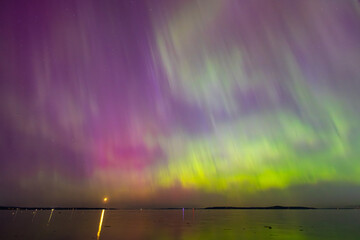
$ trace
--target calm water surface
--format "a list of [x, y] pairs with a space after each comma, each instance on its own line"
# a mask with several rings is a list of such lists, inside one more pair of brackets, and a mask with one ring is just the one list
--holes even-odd
[[204, 239], [208, 240], [231, 239], [314, 239], [318, 240], [341, 239], [346, 240], [351, 239], [360, 240], [360, 210], [197, 210], [193, 211], [191, 209], [183, 211], [179, 210], [105, 210], [99, 233], [99, 228], [102, 210], [54, 210], [52, 214], [49, 210], [35, 211], [12, 211], [4, 210], [0, 211], [0, 240], [7, 240], [17, 239], [22, 240], [31, 239], [62, 239], [75, 240], [98, 239], [104, 240], [121, 239], [157, 239], [161, 240], [172, 239]]

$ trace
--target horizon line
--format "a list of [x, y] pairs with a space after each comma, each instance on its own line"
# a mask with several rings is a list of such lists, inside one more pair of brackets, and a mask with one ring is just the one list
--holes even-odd
[[59, 207], [61, 206], [53, 207], [27, 207], [21, 206], [23, 207], [17, 206], [0, 206], [0, 210], [32, 209], [51, 210], [51, 209], [66, 210], [99, 210], [103, 209], [110, 210], [168, 210], [187, 209], [210, 210], [237, 210], [235, 209], [242, 210], [267, 210], [265, 209], [274, 210], [285, 210], [287, 209], [292, 210], [296, 210], [327, 209], [360, 209], [360, 205], [350, 206], [326, 207], [322, 207], [296, 206], [272, 205], [264, 207], [256, 206], [252, 206], [248, 207], [240, 206], [242, 207], [236, 206], [219, 206], [197, 207], [142, 207], [144, 208], [138, 207]]

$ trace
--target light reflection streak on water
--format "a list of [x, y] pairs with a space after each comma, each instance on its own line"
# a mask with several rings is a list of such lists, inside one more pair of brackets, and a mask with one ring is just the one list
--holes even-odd
[[35, 218], [37, 211], [37, 210], [36, 208], [34, 212], [33, 210], [33, 212], [32, 215], [33, 213], [32, 222], [33, 222]]
[[74, 213], [74, 209], [73, 208], [71, 214], [70, 219], [72, 219]]
[[17, 214], [19, 209], [17, 208], [15, 212], [16, 213], [13, 213], [14, 216], [13, 221], [15, 221]]
[[54, 211], [54, 209], [51, 209], [51, 211], [48, 221], [47, 225], [48, 223], [48, 226], [50, 222]]
[[104, 216], [105, 210], [106, 209], [102, 209], [100, 220], [99, 225], [99, 227], [97, 235], [97, 240], [99, 240], [102, 226]]

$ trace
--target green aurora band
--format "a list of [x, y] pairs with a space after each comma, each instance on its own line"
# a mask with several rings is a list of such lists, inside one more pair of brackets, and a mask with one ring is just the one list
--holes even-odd
[[107, 206], [136, 208], [157, 207], [202, 207], [218, 205], [263, 206], [271, 204], [321, 206], [354, 206], [360, 204], [360, 4], [358, 0], [184, 0], [100, 1], [96, 0], [56, 1], [0, 0], [0, 190], [0, 206], [103, 206], [102, 198], [108, 197]]
[[[339, 182], [360, 183], [360, 163], [358, 165], [359, 141], [353, 141], [352, 131], [357, 128], [359, 116], [351, 111], [347, 102], [338, 97], [335, 91], [325, 86], [317, 86], [308, 81], [302, 72], [302, 68], [285, 34], [269, 29], [265, 19], [253, 28], [260, 29], [254, 44], [247, 48], [240, 43], [248, 36], [242, 36], [241, 27], [222, 30], [220, 26], [214, 24], [222, 21], [227, 11], [225, 2], [209, 1], [209, 4], [200, 7], [195, 4], [183, 8], [173, 17], [161, 22], [167, 23], [157, 31], [157, 43], [159, 55], [172, 95], [191, 104], [202, 106], [212, 124], [211, 131], [196, 135], [187, 135], [180, 130], [174, 133], [171, 138], [165, 137], [158, 142], [170, 160], [167, 165], [159, 165], [152, 171], [160, 186], [169, 187], [179, 183], [183, 188], [200, 189], [210, 192], [223, 193], [231, 198], [258, 191], [274, 188], [284, 189], [293, 185], [315, 184], [321, 182]], [[242, 110], [234, 90], [245, 92], [259, 87], [267, 96], [267, 106], [249, 113]], [[259, 55], [257, 46], [269, 48], [263, 52], [265, 59], [269, 51], [273, 58], [269, 64], [281, 68], [281, 73], [264, 68], [260, 63], [261, 59], [250, 57], [254, 50]], [[278, 85], [288, 92], [297, 109], [287, 108], [279, 95]], [[288, 21], [285, 30], [292, 31], [296, 27], [294, 21]], [[220, 116], [223, 110], [229, 118], [223, 121]], [[303, 44], [301, 33], [297, 32], [299, 44]], [[322, 21], [321, 16], [317, 17], [313, 16], [312, 21]]]

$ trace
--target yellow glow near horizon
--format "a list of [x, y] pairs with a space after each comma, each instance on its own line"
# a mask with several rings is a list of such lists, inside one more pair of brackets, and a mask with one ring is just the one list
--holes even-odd
[[106, 197], [104, 197], [103, 201], [105, 204], [108, 200], [108, 198]]

